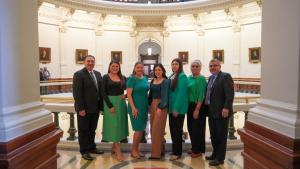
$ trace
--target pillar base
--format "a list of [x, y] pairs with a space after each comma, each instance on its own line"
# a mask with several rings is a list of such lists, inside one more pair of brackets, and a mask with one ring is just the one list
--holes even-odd
[[239, 129], [238, 131], [244, 144], [244, 148], [242, 154], [244, 157], [244, 168], [247, 169], [271, 169], [269, 168], [276, 169], [293, 169], [300, 168], [300, 139], [294, 139], [286, 136], [264, 127], [249, 121], [246, 121], [244, 129]]
[[57, 158], [60, 156], [57, 154], [56, 147], [63, 133], [60, 129], [56, 129], [54, 124], [50, 124], [43, 127], [21, 136], [7, 142], [0, 142], [0, 169], [33, 169], [37, 168], [44, 169], [57, 169]]

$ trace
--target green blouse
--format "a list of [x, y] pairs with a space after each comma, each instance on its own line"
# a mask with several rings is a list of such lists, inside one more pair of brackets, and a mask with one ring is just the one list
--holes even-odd
[[[186, 75], [182, 72], [179, 75], [177, 85], [175, 89], [175, 90], [170, 89], [169, 100], [169, 113], [173, 113], [174, 110], [180, 114], [186, 114], [188, 110], [188, 80]], [[169, 76], [172, 77], [173, 75]]]
[[189, 81], [188, 88], [189, 98], [189, 102], [195, 102], [193, 103], [201, 102], [203, 101], [205, 96], [205, 92], [207, 84], [205, 77], [201, 75], [199, 76], [193, 77], [195, 76], [191, 75], [188, 78], [188, 83]]

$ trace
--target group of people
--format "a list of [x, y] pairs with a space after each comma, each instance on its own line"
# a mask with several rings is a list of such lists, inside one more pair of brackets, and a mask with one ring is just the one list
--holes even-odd
[[48, 69], [46, 68], [48, 67], [43, 67], [45, 68], [40, 68], [39, 73], [40, 81], [46, 81], [50, 79], [50, 73]]
[[[80, 152], [85, 160], [94, 160], [90, 153], [102, 154], [103, 152], [96, 148], [95, 139], [95, 130], [96, 130], [100, 111], [103, 111], [103, 124], [102, 139], [113, 143], [112, 149], [112, 153], [118, 161], [123, 161], [124, 157], [121, 151], [120, 141], [126, 139], [129, 134], [128, 129], [128, 113], [130, 118], [133, 131], [134, 131], [131, 153], [131, 158], [140, 158], [145, 156], [140, 152], [139, 145], [148, 120], [148, 113], [150, 113], [150, 124], [151, 140], [152, 146], [150, 159], [161, 159], [164, 154], [164, 142], [165, 128], [167, 117], [169, 117], [169, 125], [172, 142], [172, 153], [169, 160], [177, 160], [181, 158], [182, 154], [182, 139], [184, 119], [187, 113], [187, 121], [192, 147], [189, 153], [193, 158], [201, 156], [205, 153], [205, 138], [206, 116], [208, 119], [213, 150], [212, 155], [204, 157], [209, 161], [209, 165], [216, 166], [224, 163], [226, 148], [229, 118], [232, 113], [232, 107], [234, 95], [233, 85], [233, 81], [230, 74], [221, 71], [221, 66], [219, 60], [214, 59], [209, 62], [209, 69], [212, 74], [209, 78], [207, 82], [205, 77], [200, 73], [202, 64], [198, 59], [191, 63], [191, 75], [187, 77], [183, 70], [183, 65], [181, 60], [177, 58], [172, 60], [171, 64], [172, 70], [172, 74], [167, 78], [165, 69], [162, 64], [155, 65], [153, 69], [154, 73], [154, 77], [149, 84], [148, 79], [144, 74], [144, 65], [140, 62], [135, 63], [131, 77], [126, 78], [121, 72], [120, 62], [112, 60], [109, 65], [108, 72], [102, 77], [99, 71], [94, 70], [95, 60], [95, 56], [87, 55], [84, 60], [85, 67], [74, 74], [73, 81], [73, 94], [75, 102], [75, 109], [77, 113]], [[128, 106], [125, 102], [126, 96], [128, 99]]]

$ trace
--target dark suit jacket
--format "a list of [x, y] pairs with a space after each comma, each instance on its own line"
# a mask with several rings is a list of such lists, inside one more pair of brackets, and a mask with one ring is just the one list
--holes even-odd
[[[234, 90], [233, 81], [231, 75], [227, 73], [223, 72], [219, 72], [213, 84], [211, 91], [209, 109], [209, 116], [215, 118], [222, 118], [222, 109], [225, 108], [229, 109], [229, 117], [232, 113], [232, 108], [234, 96]], [[211, 79], [212, 81], [212, 76], [210, 76], [208, 82], [208, 84]]]
[[84, 68], [74, 73], [73, 80], [73, 95], [75, 102], [75, 104], [74, 104], [76, 112], [78, 112], [85, 109], [86, 113], [99, 113], [101, 109], [102, 111], [103, 109], [103, 98], [102, 77], [100, 73], [100, 72], [94, 70], [94, 74], [95, 74], [99, 90], [97, 90], [96, 86], [91, 76], [86, 68]]

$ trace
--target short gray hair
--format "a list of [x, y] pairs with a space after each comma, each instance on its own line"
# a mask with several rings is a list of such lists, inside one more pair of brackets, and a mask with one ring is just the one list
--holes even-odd
[[196, 64], [200, 66], [201, 68], [202, 64], [201, 61], [197, 59], [193, 61], [192, 60], [191, 66], [194, 64]]

